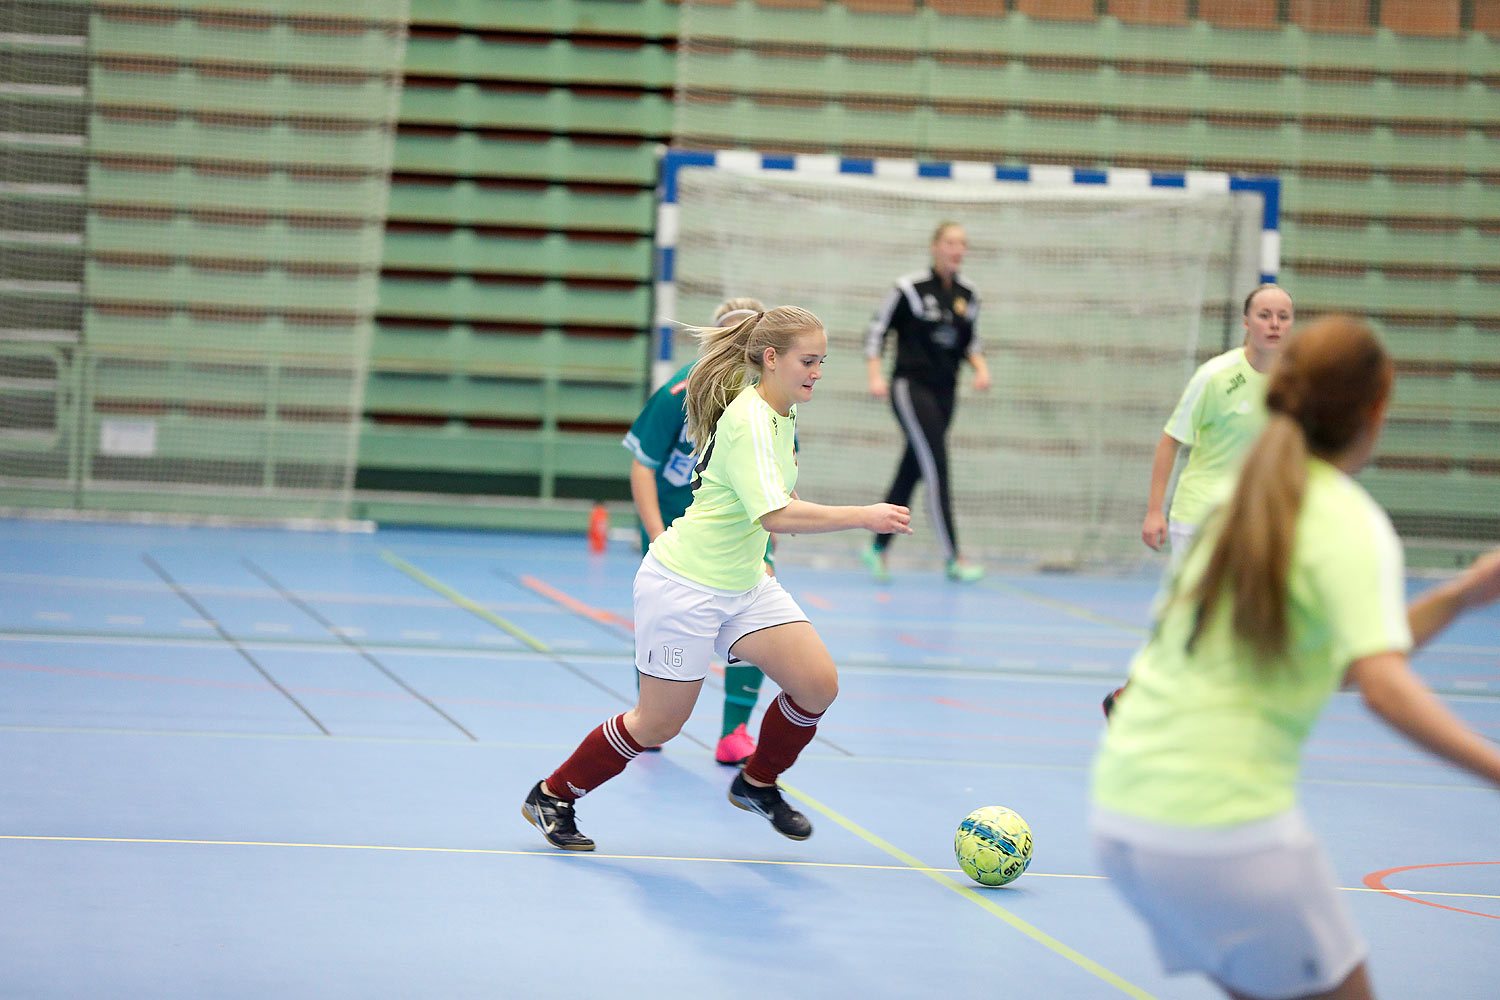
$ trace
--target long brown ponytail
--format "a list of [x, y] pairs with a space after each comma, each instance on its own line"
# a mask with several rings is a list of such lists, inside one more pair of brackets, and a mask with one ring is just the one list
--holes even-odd
[[822, 324], [811, 312], [794, 306], [779, 306], [768, 311], [753, 313], [730, 327], [688, 328], [699, 340], [699, 359], [689, 374], [686, 390], [687, 434], [701, 455], [724, 410], [735, 395], [760, 372], [766, 347], [773, 348], [779, 353], [788, 351], [801, 334], [822, 329]]
[[1193, 591], [1196, 613], [1190, 648], [1202, 632], [1214, 606], [1226, 589], [1232, 601], [1232, 622], [1235, 633], [1265, 658], [1284, 653], [1288, 638], [1287, 603], [1288, 579], [1297, 522], [1305, 487], [1308, 454], [1330, 459], [1345, 451], [1369, 426], [1391, 386], [1394, 365], [1369, 325], [1352, 316], [1332, 315], [1316, 320], [1290, 341], [1273, 369], [1267, 393], [1268, 424], [1246, 457], [1234, 493], [1222, 514], [1223, 524], [1205, 570]]

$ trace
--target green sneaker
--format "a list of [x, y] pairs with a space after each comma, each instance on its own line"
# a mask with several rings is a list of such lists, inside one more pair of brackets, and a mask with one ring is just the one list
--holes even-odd
[[946, 566], [946, 575], [948, 579], [956, 582], [967, 583], [976, 582], [984, 576], [985, 572], [982, 567], [975, 564], [955, 560], [949, 560]]
[[860, 558], [870, 572], [877, 583], [890, 583], [891, 575], [886, 565], [882, 553], [872, 544], [861, 551]]

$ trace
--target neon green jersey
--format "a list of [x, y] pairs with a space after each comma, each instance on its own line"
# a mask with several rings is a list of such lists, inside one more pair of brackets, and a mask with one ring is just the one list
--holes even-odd
[[651, 544], [650, 553], [666, 568], [683, 577], [719, 591], [743, 592], [757, 585], [765, 573], [764, 559], [770, 534], [759, 525], [760, 516], [788, 505], [797, 475], [795, 448], [796, 406], [791, 407], [788, 416], [779, 416], [753, 386], [746, 387], [731, 401], [719, 419], [704, 458], [699, 459], [699, 482], [688, 510]]
[[1164, 429], [1167, 435], [1192, 448], [1185, 468], [1180, 473], [1169, 512], [1170, 521], [1188, 524], [1201, 524], [1213, 508], [1228, 498], [1244, 455], [1266, 423], [1265, 397], [1268, 377], [1252, 367], [1242, 346], [1205, 362], [1195, 372]]
[[1228, 601], [1218, 602], [1191, 653], [1185, 649], [1194, 616], [1190, 593], [1205, 567], [1222, 522], [1213, 519], [1171, 582], [1159, 608], [1153, 634], [1132, 664], [1129, 685], [1116, 702], [1093, 772], [1093, 800], [1107, 810], [1160, 823], [1194, 827], [1228, 826], [1266, 818], [1293, 807], [1302, 746], [1320, 711], [1354, 660], [1381, 652], [1410, 650], [1411, 640], [1404, 603], [1402, 550], [1388, 517], [1357, 483], [1330, 465], [1311, 458], [1303, 503], [1297, 522], [1289, 580], [1289, 649], [1280, 661], [1261, 663], [1232, 630]]

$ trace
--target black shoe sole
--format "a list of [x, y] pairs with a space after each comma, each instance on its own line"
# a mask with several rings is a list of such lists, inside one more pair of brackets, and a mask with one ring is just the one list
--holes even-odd
[[523, 805], [522, 814], [530, 824], [537, 828], [549, 844], [559, 849], [582, 852], [595, 851], [595, 844], [591, 841], [586, 844], [565, 844], [556, 842], [541, 826], [537, 819], [525, 805]]
[[765, 814], [754, 808], [744, 804], [735, 797], [731, 791], [727, 796], [729, 800], [735, 807], [766, 819], [776, 833], [795, 841], [804, 841], [810, 838], [812, 831], [800, 836], [787, 833], [777, 828]]

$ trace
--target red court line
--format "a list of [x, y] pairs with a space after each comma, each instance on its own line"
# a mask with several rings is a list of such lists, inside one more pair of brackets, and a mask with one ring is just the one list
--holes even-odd
[[832, 602], [825, 598], [813, 593], [803, 591], [800, 596], [802, 600], [815, 607], [821, 610], [833, 610], [834, 606]]
[[1454, 912], [1500, 920], [1500, 915], [1469, 910], [1437, 903], [1386, 887], [1383, 882], [1387, 876], [1407, 871], [1478, 865], [1495, 865], [1500, 863], [1491, 861], [1463, 862], [1407, 866], [1392, 868], [1366, 875], [1362, 880], [1365, 886], [1393, 897]]
[[601, 623], [622, 627], [634, 632], [633, 622], [609, 611], [597, 608], [580, 601], [542, 581], [529, 575], [520, 576], [521, 583], [541, 595], [550, 599], [575, 613]]
[[[634, 622], [606, 610], [593, 607], [530, 575], [522, 575], [520, 580], [524, 585], [541, 595], [554, 601], [573, 612], [601, 623], [619, 626], [634, 632]], [[723, 677], [723, 667], [716, 663], [710, 663], [710, 672]]]

